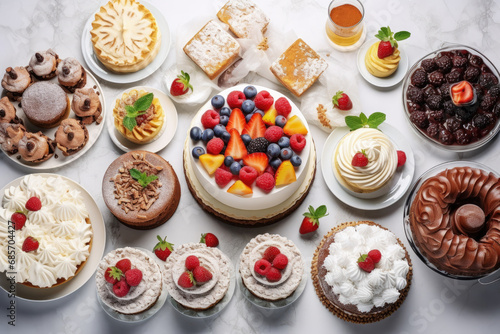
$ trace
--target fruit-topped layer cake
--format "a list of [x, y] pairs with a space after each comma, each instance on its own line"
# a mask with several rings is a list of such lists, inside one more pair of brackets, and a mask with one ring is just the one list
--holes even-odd
[[119, 221], [130, 227], [138, 229], [150, 229], [165, 223], [174, 213], [179, 203], [180, 197], [180, 185], [175, 172], [169, 163], [159, 156], [153, 153], [145, 151], [133, 151], [123, 155], [114, 161], [108, 168], [104, 176], [102, 187], [103, 197], [107, 207]]
[[187, 309], [202, 310], [208, 309], [214, 306], [222, 300], [228, 291], [230, 283], [232, 270], [232, 264], [229, 258], [217, 248], [209, 247], [201, 243], [189, 243], [181, 246], [173, 251], [168, 258], [166, 263], [167, 277], [167, 289], [172, 298]]
[[406, 297], [411, 283], [412, 273], [411, 261], [407, 252], [403, 245], [393, 233], [377, 224], [367, 221], [344, 223], [334, 228], [325, 236], [316, 250], [312, 263], [312, 276], [316, 292], [323, 304], [333, 313], [343, 320], [358, 323], [368, 323], [381, 320], [390, 315], [399, 307]]
[[160, 267], [151, 256], [140, 250], [129, 247], [117, 249], [107, 254], [100, 262], [96, 273], [96, 285], [99, 297], [109, 307], [118, 313], [131, 315], [143, 312], [155, 305], [162, 291], [163, 281], [162, 271]]
[[389, 27], [382, 27], [375, 36], [380, 40], [380, 41], [373, 44], [368, 50], [365, 56], [365, 65], [369, 73], [377, 77], [381, 77], [382, 78], [387, 77], [394, 73], [397, 69], [401, 59], [397, 41], [405, 40], [410, 37], [410, 33], [406, 31], [401, 31], [394, 34]]
[[254, 295], [262, 299], [273, 301], [284, 299], [293, 294], [302, 280], [304, 263], [300, 252], [293, 242], [279, 235], [273, 235], [266, 233], [255, 237], [247, 244], [240, 256], [240, 271], [242, 282], [247, 289]]
[[[78, 274], [85, 264], [90, 254], [93, 237], [93, 233], [88, 211], [84, 204], [82, 194], [67, 181], [60, 177], [46, 177], [38, 175], [26, 175], [18, 186], [7, 188], [4, 193], [0, 210], [0, 246], [2, 250], [0, 254], [0, 272], [7, 271], [17, 272], [16, 282], [32, 287], [41, 288], [48, 288], [60, 285], [68, 281]], [[15, 270], [12, 270], [7, 257], [7, 247], [10, 239], [10, 225], [15, 228]]]
[[309, 161], [311, 154], [312, 138], [306, 120], [295, 105], [280, 93], [261, 87], [240, 85], [221, 92], [204, 105], [192, 121], [186, 147], [190, 152], [189, 157], [195, 176], [203, 188], [218, 201], [229, 207], [242, 210], [257, 210], [269, 208], [279, 205], [295, 193], [304, 182], [309, 171]]

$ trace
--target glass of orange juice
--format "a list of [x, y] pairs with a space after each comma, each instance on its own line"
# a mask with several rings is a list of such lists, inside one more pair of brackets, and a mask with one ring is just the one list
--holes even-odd
[[341, 51], [352, 51], [358, 48], [363, 42], [366, 36], [363, 20], [364, 18], [364, 8], [360, 1], [356, 0], [332, 0], [328, 8], [328, 17], [326, 25], [326, 32], [331, 45], [335, 48]]

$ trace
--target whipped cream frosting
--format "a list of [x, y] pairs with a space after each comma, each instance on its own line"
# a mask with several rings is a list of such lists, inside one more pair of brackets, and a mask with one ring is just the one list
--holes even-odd
[[13, 153], [17, 152], [19, 142], [24, 136], [26, 130], [24, 126], [20, 124], [0, 123], [0, 144], [3, 150], [9, 153]]
[[55, 134], [55, 140], [59, 146], [60, 145], [69, 150], [73, 150], [77, 149], [85, 144], [88, 139], [88, 133], [85, 128], [78, 120], [74, 119], [64, 119]]
[[[164, 276], [160, 267], [152, 257], [146, 253], [135, 248], [127, 247], [117, 249], [107, 254], [100, 262], [96, 274], [96, 284], [98, 293], [101, 299], [106, 305], [120, 313], [125, 314], [136, 314], [145, 311], [154, 305], [158, 299], [162, 291]], [[128, 294], [120, 298], [113, 293], [113, 286], [105, 280], [104, 275], [108, 267], [115, 266], [117, 262], [125, 258], [130, 260], [132, 265], [131, 269], [138, 268], [143, 274], [142, 281], [136, 287], [130, 287]]]
[[[47, 288], [73, 277], [80, 265], [84, 263], [90, 254], [90, 243], [92, 236], [92, 227], [88, 219], [89, 215], [79, 191], [74, 189], [67, 181], [60, 177], [45, 177], [38, 175], [28, 175], [23, 178], [19, 186], [7, 188], [4, 193], [0, 210], [0, 249], [7, 251], [8, 235], [2, 232], [7, 230], [8, 222], [15, 211], [23, 211], [27, 217], [25, 227], [15, 232], [16, 254], [15, 272], [17, 272], [16, 282], [22, 283], [26, 282], [41, 288]], [[42, 204], [42, 210], [32, 212], [25, 209], [26, 200], [34, 196], [40, 197]], [[39, 248], [32, 252], [25, 252], [21, 250], [25, 239], [30, 236], [36, 238], [39, 242]], [[57, 210], [63, 206], [71, 206], [75, 208], [62, 219]], [[3, 253], [0, 257], [0, 271], [6, 271], [9, 266]]]
[[32, 81], [31, 77], [29, 73], [25, 67], [17, 67], [13, 68], [9, 67], [4, 75], [1, 83], [3, 88], [11, 92], [17, 93], [21, 93], [29, 86]]
[[[180, 304], [188, 308], [200, 310], [210, 308], [223, 299], [229, 288], [232, 269], [232, 265], [230, 259], [217, 248], [212, 248], [200, 243], [187, 243], [174, 250], [168, 258], [165, 266], [167, 273], [167, 289], [171, 296]], [[189, 289], [180, 288], [177, 283], [181, 274], [185, 271], [185, 259], [190, 255], [194, 255], [198, 257], [201, 265], [205, 267], [211, 272], [213, 276], [211, 280], [201, 285], [197, 285]]]
[[[365, 224], [360, 224], [355, 226], [349, 226], [334, 235], [334, 242], [328, 247], [329, 254], [325, 259], [323, 267], [327, 270], [325, 281], [336, 295], [341, 303], [346, 305], [350, 304], [355, 305], [360, 312], [368, 313], [375, 307], [382, 307], [387, 304], [395, 303], [400, 295], [400, 291], [407, 286], [407, 275], [410, 268], [407, 260], [405, 251], [398, 242], [396, 236], [391, 232], [376, 226]], [[359, 268], [357, 261], [362, 254], [366, 254], [372, 249], [378, 249], [382, 255], [380, 262], [375, 265], [375, 269], [369, 273]]]
[[[397, 152], [391, 140], [383, 133], [377, 129], [367, 128], [361, 128], [346, 134], [339, 143], [333, 158], [333, 163], [336, 172], [341, 178], [341, 184], [356, 192], [373, 192], [383, 187], [393, 176], [397, 167]], [[368, 160], [368, 164], [363, 167], [356, 167], [352, 165], [353, 155], [364, 150]]]
[[[300, 251], [291, 240], [276, 234], [270, 234], [266, 233], [257, 236], [248, 243], [240, 256], [240, 274], [245, 286], [255, 295], [266, 300], [278, 300], [283, 299], [291, 295], [298, 287], [302, 279], [304, 265]], [[282, 277], [278, 282], [269, 282], [266, 278], [261, 276], [254, 271], [255, 262], [263, 258], [264, 251], [271, 246], [276, 246], [288, 259], [288, 264], [286, 268], [281, 271]]]
[[57, 74], [59, 83], [65, 86], [75, 86], [80, 80], [82, 78], [84, 69], [76, 58], [69, 57], [62, 60], [57, 67], [56, 74]]
[[93, 116], [98, 110], [100, 106], [100, 101], [99, 97], [93, 88], [89, 87], [85, 88], [76, 89], [73, 98], [71, 106], [73, 110], [78, 117], [84, 117]]
[[52, 49], [48, 49], [48, 50], [35, 53], [30, 59], [29, 66], [32, 70], [35, 75], [41, 77], [47, 76], [56, 70], [57, 66], [57, 61], [58, 57], [56, 53]]
[[49, 143], [46, 136], [44, 136], [42, 132], [35, 133], [25, 132], [23, 137], [19, 140], [18, 145], [18, 149], [21, 156], [25, 161], [35, 162], [46, 158], [50, 151]]
[[15, 121], [17, 115], [16, 114], [16, 110], [15, 108], [7, 96], [4, 96], [4, 97], [0, 99], [0, 123], [10, 123], [14, 121]]

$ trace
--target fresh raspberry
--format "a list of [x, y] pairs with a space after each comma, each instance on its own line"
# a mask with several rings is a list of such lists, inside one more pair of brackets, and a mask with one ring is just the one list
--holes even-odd
[[115, 266], [122, 271], [123, 275], [124, 274], [129, 270], [131, 269], [131, 262], [130, 260], [125, 258], [117, 262]]
[[278, 282], [281, 278], [282, 277], [281, 272], [277, 269], [273, 267], [271, 267], [269, 271], [268, 271], [266, 275], [266, 279], [270, 282]]
[[207, 153], [215, 155], [217, 155], [221, 152], [224, 147], [224, 143], [222, 139], [220, 138], [213, 138], [208, 142], [206, 147], [207, 151]]
[[277, 99], [275, 103], [275, 108], [279, 116], [280, 115], [281, 115], [287, 118], [290, 113], [292, 108], [287, 98], [283, 97], [281, 97]]
[[256, 186], [262, 190], [266, 193], [267, 193], [271, 192], [275, 185], [275, 180], [273, 175], [267, 172], [265, 172], [265, 173], [259, 176], [256, 180]]
[[273, 168], [272, 167], [268, 165], [264, 171], [264, 173], [268, 173], [274, 177], [274, 175], [275, 173]]
[[229, 171], [221, 167], [219, 167], [216, 171], [214, 175], [215, 175], [215, 181], [219, 187], [223, 188], [232, 180], [233, 174]]
[[285, 269], [288, 263], [288, 259], [286, 255], [282, 254], [277, 254], [272, 263], [273, 267], [277, 269], [281, 270]]
[[274, 98], [272, 97], [268, 91], [263, 90], [257, 94], [254, 100], [255, 105], [257, 109], [259, 109], [265, 112], [266, 111], [270, 109], [274, 102]]
[[194, 279], [191, 272], [187, 271], [184, 271], [179, 277], [178, 281], [178, 285], [182, 287], [183, 288], [190, 288], [194, 286], [195, 284]]
[[200, 266], [200, 262], [197, 256], [191, 255], [187, 257], [185, 261], [185, 266], [187, 270], [192, 271], [197, 267]]
[[245, 166], [240, 169], [239, 173], [239, 177], [242, 182], [249, 186], [257, 179], [258, 175], [256, 169], [250, 166]]
[[271, 263], [265, 259], [261, 259], [257, 261], [256, 261], [254, 265], [254, 271], [258, 274], [264, 276], [265, 276], [272, 267]]
[[211, 272], [206, 268], [202, 266], [197, 266], [193, 271], [193, 275], [195, 280], [197, 284], [202, 284], [211, 280], [213, 276]]
[[290, 137], [290, 146], [296, 153], [300, 153], [304, 148], [306, 144], [306, 139], [304, 135], [300, 134], [295, 134]]
[[281, 127], [273, 125], [268, 128], [267, 128], [265, 132], [264, 137], [268, 142], [273, 143], [277, 143], [279, 139], [283, 136], [283, 130]]
[[[376, 249], [373, 250], [372, 250], [368, 253], [368, 257], [370, 257], [375, 264], [379, 262], [381, 260], [381, 256], [382, 256], [380, 251]], [[397, 152], [402, 152], [400, 151], [399, 151]]]
[[233, 91], [229, 93], [227, 97], [227, 102], [230, 108], [232, 109], [237, 108], [241, 108], [243, 103], [246, 99], [246, 98], [243, 92], [239, 91]]
[[264, 252], [263, 257], [263, 258], [272, 263], [276, 256], [281, 253], [279, 249], [277, 247], [273, 246], [269, 246], [269, 248], [268, 246]]
[[140, 285], [139, 284], [142, 280], [143, 275], [141, 270], [135, 268], [129, 270], [125, 273], [125, 277], [127, 284], [133, 287], [136, 286]]
[[201, 123], [206, 130], [208, 128], [213, 129], [220, 121], [220, 117], [218, 113], [216, 111], [212, 110], [208, 110], [202, 115], [201, 119]]
[[118, 297], [123, 297], [127, 295], [130, 289], [130, 287], [125, 280], [121, 280], [119, 281], [113, 285], [113, 293]]
[[19, 230], [23, 228], [25, 224], [26, 220], [26, 216], [24, 213], [20, 212], [16, 212], [12, 214], [11, 219], [11, 220], [14, 224], [14, 228], [15, 230]]
[[22, 251], [27, 252], [29, 252], [37, 250], [39, 246], [39, 243], [37, 239], [33, 237], [29, 236], [24, 240], [22, 247]]
[[41, 209], [42, 205], [40, 199], [37, 197], [33, 197], [29, 198], [25, 205], [25, 208], [30, 211], [37, 211]]

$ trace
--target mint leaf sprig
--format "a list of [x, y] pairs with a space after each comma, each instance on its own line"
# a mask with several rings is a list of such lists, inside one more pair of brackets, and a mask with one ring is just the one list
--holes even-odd
[[151, 106], [154, 96], [152, 92], [141, 97], [132, 105], [125, 105], [126, 114], [123, 120], [123, 125], [131, 132], [136, 125], [137, 127], [136, 117], [145, 114], [147, 109]]
[[386, 119], [386, 115], [380, 112], [376, 112], [367, 117], [363, 112], [358, 116], [346, 116], [345, 119], [346, 124], [350, 129], [352, 131], [365, 127], [366, 128], [371, 128], [378, 129], [378, 126], [383, 123]]
[[394, 48], [398, 48], [398, 44], [397, 41], [401, 41], [406, 39], [410, 37], [411, 33], [407, 31], [401, 31], [394, 33], [391, 30], [389, 26], [385, 27], [381, 27], [377, 34], [374, 36], [376, 37], [382, 41], [388, 41], [392, 44], [390, 45]]
[[149, 176], [145, 173], [143, 173], [138, 170], [134, 168], [133, 168], [129, 170], [131, 177], [137, 181], [144, 188], [148, 186], [148, 184], [159, 178], [155, 175], [149, 175]]

